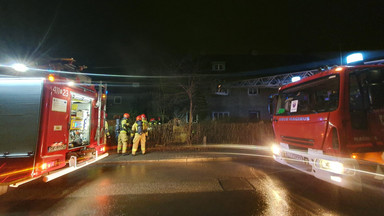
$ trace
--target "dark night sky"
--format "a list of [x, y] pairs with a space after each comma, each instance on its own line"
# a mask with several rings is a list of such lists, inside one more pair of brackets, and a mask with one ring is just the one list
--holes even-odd
[[181, 56], [203, 54], [248, 54], [254, 49], [259, 55], [282, 54], [308, 54], [357, 50], [384, 50], [384, 7], [383, 1], [362, 1], [358, 4], [347, 1], [230, 1], [223, 0], [213, 1], [175, 1], [171, 0], [163, 1], [96, 1], [76, 0], [56, 1], [0, 0], [0, 61], [7, 62], [7, 58], [30, 59], [38, 59], [45, 56], [56, 57], [74, 57], [78, 62], [89, 66], [89, 72], [134, 73], [149, 65], [156, 65], [160, 61], [170, 56]]

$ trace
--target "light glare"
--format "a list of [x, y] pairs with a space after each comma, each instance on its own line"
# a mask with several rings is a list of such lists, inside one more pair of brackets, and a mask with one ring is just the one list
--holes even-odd
[[331, 171], [331, 172], [338, 173], [340, 174], [344, 172], [344, 165], [341, 163], [336, 161], [332, 161], [321, 159], [319, 165], [320, 163], [320, 168]]
[[54, 82], [55, 79], [53, 75], [50, 75], [49, 74], [48, 79], [50, 82]]
[[22, 72], [26, 72], [28, 69], [29, 68], [25, 65], [20, 63], [16, 63], [11, 66], [15, 71]]
[[280, 147], [276, 145], [272, 145], [272, 147], [271, 148], [274, 155], [279, 155], [280, 153]]
[[341, 183], [342, 180], [341, 177], [337, 176], [331, 176], [331, 178], [330, 176], [331, 180]]
[[299, 76], [295, 76], [291, 78], [291, 81], [294, 82], [301, 80], [301, 77]]
[[337, 71], [342, 71], [344, 69], [342, 67], [338, 67], [334, 70]]
[[363, 57], [362, 53], [354, 53], [350, 55], [349, 54], [346, 58], [347, 62], [347, 64], [360, 61], [363, 61]]

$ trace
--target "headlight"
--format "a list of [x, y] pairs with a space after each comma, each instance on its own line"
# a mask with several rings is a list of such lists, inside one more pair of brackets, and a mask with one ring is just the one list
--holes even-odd
[[321, 159], [320, 158], [319, 163], [320, 168], [328, 171], [336, 173], [341, 174], [344, 172], [344, 165], [341, 163], [336, 161], [332, 161]]
[[277, 145], [272, 145], [271, 149], [273, 154], [276, 155], [280, 155], [280, 147]]

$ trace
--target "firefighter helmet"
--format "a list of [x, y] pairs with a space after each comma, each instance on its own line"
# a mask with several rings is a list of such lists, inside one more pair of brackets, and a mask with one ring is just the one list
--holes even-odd
[[141, 116], [140, 115], [136, 117], [136, 121], [140, 121], [141, 120]]
[[150, 122], [155, 121], [155, 118], [151, 118], [150, 121]]
[[141, 118], [142, 120], [145, 119], [146, 119], [146, 118], [145, 114], [141, 114]]
[[125, 118], [129, 118], [130, 117], [129, 113], [124, 113], [123, 117]]

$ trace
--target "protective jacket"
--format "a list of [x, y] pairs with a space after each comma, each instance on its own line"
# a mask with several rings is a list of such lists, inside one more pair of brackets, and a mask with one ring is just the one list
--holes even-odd
[[140, 134], [140, 135], [144, 133], [144, 127], [143, 127], [144, 125], [142, 121], [137, 121], [133, 124], [132, 129], [132, 134], [136, 133]]
[[129, 125], [128, 120], [127, 118], [123, 118], [121, 121], [121, 128], [120, 132], [126, 133], [130, 133], [130, 129]]
[[131, 136], [135, 138], [133, 140], [132, 155], [135, 155], [138, 148], [139, 143], [140, 141], [142, 154], [145, 154], [146, 148], [145, 149], [146, 141], [146, 136], [148, 125], [147, 125], [145, 120], [143, 121], [139, 120], [134, 123], [132, 127], [132, 134]]
[[148, 136], [148, 132], [149, 124], [147, 120], [146, 119], [142, 120], [143, 127], [142, 125], [143, 129], [143, 134], [144, 132], [146, 136]]
[[105, 119], [105, 134], [108, 136], [110, 136], [108, 123]]

